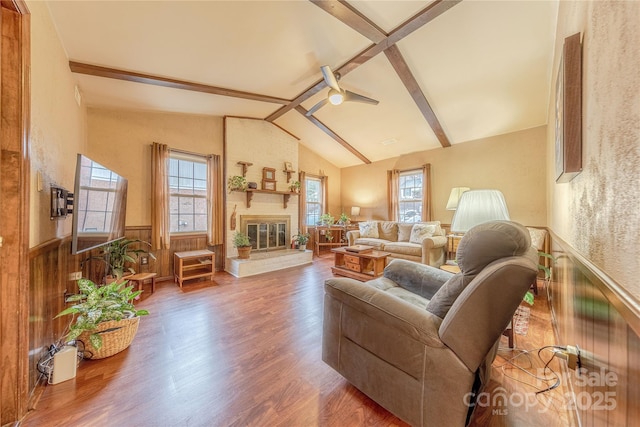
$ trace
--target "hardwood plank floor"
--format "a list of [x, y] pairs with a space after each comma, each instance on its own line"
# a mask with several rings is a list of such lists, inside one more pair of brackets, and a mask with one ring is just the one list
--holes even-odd
[[[348, 383], [321, 360], [323, 281], [331, 274], [332, 256], [321, 256], [311, 265], [240, 279], [218, 272], [213, 282], [186, 282], [182, 290], [171, 282], [159, 282], [153, 295], [148, 284], [138, 306], [149, 310], [152, 314], [142, 319], [137, 336], [129, 349], [107, 359], [81, 362], [75, 379], [47, 387], [36, 406], [22, 422], [22, 426], [315, 426], [407, 426], [403, 422], [379, 406]], [[536, 408], [527, 410], [514, 403], [498, 413], [490, 408], [478, 408], [471, 426], [549, 426], [570, 425], [566, 413], [556, 408], [541, 414]], [[553, 338], [545, 302], [538, 296], [528, 335], [515, 338], [519, 347], [532, 348], [551, 343]], [[489, 389], [497, 391], [503, 386], [516, 393], [532, 391], [509, 378], [499, 368], [494, 370]], [[500, 356], [509, 357], [514, 352], [501, 350]], [[499, 356], [495, 365], [505, 363]]]

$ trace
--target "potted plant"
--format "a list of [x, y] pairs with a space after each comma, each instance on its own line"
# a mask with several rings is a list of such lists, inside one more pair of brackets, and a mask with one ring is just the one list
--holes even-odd
[[332, 226], [335, 222], [335, 218], [329, 213], [325, 213], [320, 216], [320, 221], [322, 226], [326, 226], [328, 227]]
[[247, 181], [245, 177], [241, 176], [232, 176], [228, 178], [228, 182], [227, 185], [229, 193], [233, 191], [246, 191], [247, 187]]
[[297, 244], [298, 248], [302, 251], [306, 250], [306, 245], [310, 239], [310, 235], [307, 233], [298, 233], [297, 235], [293, 236], [293, 241]]
[[339, 218], [338, 220], [338, 224], [345, 226], [349, 224], [350, 222], [350, 218], [344, 212], [342, 213], [341, 213]]
[[298, 193], [300, 189], [301, 184], [298, 180], [294, 181], [289, 185], [289, 189], [291, 192]]
[[133, 249], [130, 245], [141, 244], [151, 246], [148, 242], [136, 239], [122, 239], [110, 243], [102, 247], [102, 251], [99, 255], [91, 258], [100, 259], [105, 262], [107, 269], [105, 275], [107, 279], [114, 278], [119, 281], [126, 271], [135, 274], [135, 270], [131, 267], [126, 267], [125, 263], [135, 264], [141, 254], [148, 254], [153, 257], [146, 249]]
[[133, 286], [127, 286], [127, 281], [121, 282], [116, 281], [110, 284], [100, 286], [88, 279], [82, 278], [77, 281], [79, 290], [78, 294], [69, 296], [66, 301], [74, 304], [59, 313], [56, 318], [70, 314], [74, 315], [66, 339], [70, 341], [75, 340], [82, 341], [84, 345], [85, 358], [98, 359], [108, 357], [121, 351], [129, 346], [137, 331], [140, 317], [150, 313], [146, 310], [137, 310], [132, 302], [142, 291], [133, 291]]
[[246, 234], [239, 231], [236, 231], [233, 237], [233, 245], [237, 248], [238, 252], [238, 259], [249, 259], [252, 246], [249, 238]]

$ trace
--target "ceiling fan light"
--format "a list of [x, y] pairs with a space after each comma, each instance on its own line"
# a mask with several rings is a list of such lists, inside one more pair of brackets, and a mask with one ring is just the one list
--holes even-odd
[[330, 103], [333, 105], [340, 105], [344, 100], [344, 94], [334, 89], [330, 89], [328, 98]]

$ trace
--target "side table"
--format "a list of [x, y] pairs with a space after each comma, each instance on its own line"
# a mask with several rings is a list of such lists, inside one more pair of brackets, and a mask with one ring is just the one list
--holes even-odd
[[207, 250], [194, 250], [196, 251], [174, 252], [174, 272], [175, 280], [181, 288], [184, 281], [204, 277], [209, 277], [209, 280], [213, 280], [215, 262], [214, 261], [214, 252]]

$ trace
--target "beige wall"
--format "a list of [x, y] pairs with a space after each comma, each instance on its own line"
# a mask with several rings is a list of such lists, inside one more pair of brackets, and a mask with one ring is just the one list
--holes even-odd
[[[549, 200], [549, 227], [564, 240], [640, 299], [640, 284], [637, 279], [640, 275], [640, 185], [640, 72], [640, 3], [631, 1], [613, 2], [589, 2], [560, 2], [553, 73], [554, 88], [564, 38], [581, 31], [583, 35], [583, 171], [569, 183], [559, 184], [554, 183], [554, 164], [555, 128], [549, 125], [547, 138], [547, 181]], [[554, 108], [550, 107], [548, 124], [554, 123]], [[555, 106], [555, 91], [551, 92], [549, 105]]]
[[[236, 163], [240, 161], [254, 163], [248, 169], [246, 175], [247, 181], [257, 183], [258, 189], [262, 189], [262, 174], [265, 167], [275, 169], [276, 191], [289, 191], [284, 171], [284, 162], [291, 162], [294, 170], [298, 171], [298, 140], [278, 127], [263, 120], [228, 117], [225, 118], [226, 160], [227, 176], [242, 175], [242, 168]], [[286, 210], [283, 206], [283, 196], [279, 195], [259, 193], [253, 195], [250, 209], [246, 205], [246, 194], [242, 192], [227, 192], [226, 207], [228, 220], [235, 208], [238, 232], [241, 215], [290, 215], [290, 234], [294, 234], [297, 229], [298, 217], [298, 196], [291, 196]], [[227, 257], [237, 257], [237, 249], [232, 245], [234, 230], [230, 230], [230, 221], [227, 220]], [[296, 180], [298, 175], [291, 175], [291, 181]]]
[[151, 225], [151, 155], [150, 146], [152, 142], [166, 143], [171, 149], [178, 149], [200, 154], [222, 154], [222, 117], [165, 113], [142, 112], [89, 108], [87, 113], [88, 149], [84, 154], [128, 179], [129, 183], [128, 192], [126, 226]]
[[50, 220], [50, 185], [56, 185], [73, 191], [76, 153], [83, 150], [86, 144], [85, 131], [85, 108], [76, 103], [74, 95], [75, 80], [68, 67], [68, 59], [58, 37], [45, 2], [35, 1], [28, 1], [27, 5], [31, 13], [31, 115], [30, 138], [31, 181], [30, 192], [30, 227], [29, 246], [33, 247], [52, 239], [71, 234], [71, 216], [63, 220]]
[[341, 200], [341, 173], [340, 169], [314, 152], [305, 147], [304, 145], [299, 144], [299, 169], [311, 175], [320, 175], [324, 174], [328, 180], [328, 207], [329, 212], [337, 219], [342, 211]]
[[450, 147], [424, 151], [366, 165], [342, 169], [342, 203], [347, 210], [352, 206], [361, 206], [361, 214], [359, 219], [387, 219], [387, 198], [386, 171], [392, 169], [406, 169], [417, 168], [426, 163], [431, 163], [433, 209], [433, 219], [450, 224], [454, 211], [447, 211], [445, 207], [452, 187], [465, 186], [474, 189], [491, 188], [501, 190], [505, 197], [512, 219], [527, 225], [546, 225], [546, 191], [545, 186], [546, 160], [545, 149], [546, 125], [527, 130], [454, 145]]

